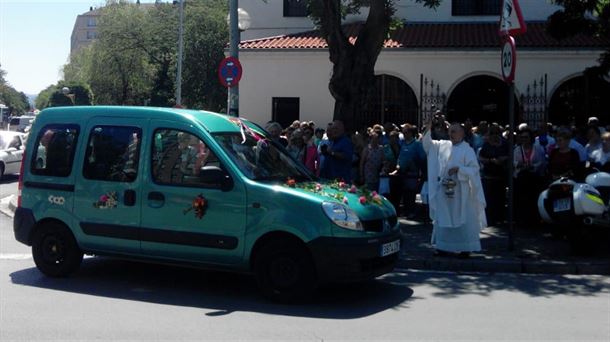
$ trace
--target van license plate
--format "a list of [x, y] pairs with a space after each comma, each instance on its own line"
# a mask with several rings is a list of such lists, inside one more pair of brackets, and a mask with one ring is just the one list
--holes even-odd
[[392, 242], [386, 243], [381, 246], [381, 253], [380, 253], [382, 257], [395, 253], [397, 253], [400, 249], [400, 240], [397, 240]]
[[571, 203], [570, 198], [563, 198], [561, 199], [555, 200], [553, 203], [553, 208], [554, 212], [569, 211], [571, 208]]

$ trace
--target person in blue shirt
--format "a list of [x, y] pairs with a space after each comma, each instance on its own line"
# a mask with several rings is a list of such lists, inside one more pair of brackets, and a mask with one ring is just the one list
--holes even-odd
[[[399, 176], [401, 187], [401, 199], [403, 203], [403, 211], [406, 217], [410, 219], [416, 217], [416, 208], [415, 203], [416, 195], [419, 190], [419, 185], [425, 171], [427, 158], [421, 142], [416, 139], [418, 132], [417, 127], [407, 123], [402, 125], [402, 129], [404, 140], [400, 147], [400, 151], [397, 162], [396, 170], [392, 173]], [[398, 206], [395, 210], [399, 211]]]
[[335, 120], [331, 126], [327, 129], [327, 135], [331, 142], [330, 146], [322, 146], [321, 151], [325, 160], [320, 175], [322, 178], [333, 179], [339, 179], [351, 184], [352, 179], [352, 174], [351, 172], [354, 149], [351, 139], [346, 134], [343, 122], [339, 120]]

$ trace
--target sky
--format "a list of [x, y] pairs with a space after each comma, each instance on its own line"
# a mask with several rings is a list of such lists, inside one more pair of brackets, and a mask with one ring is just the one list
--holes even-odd
[[[50, 85], [56, 83], [62, 78], [61, 71], [62, 66], [67, 63], [70, 50], [70, 40], [72, 31], [77, 15], [87, 12], [91, 6], [98, 7], [106, 1], [100, 0], [0, 0], [0, 68], [6, 72], [5, 78], [17, 91], [35, 95]], [[154, 0], [143, 0], [142, 3], [149, 2], [154, 2]]]

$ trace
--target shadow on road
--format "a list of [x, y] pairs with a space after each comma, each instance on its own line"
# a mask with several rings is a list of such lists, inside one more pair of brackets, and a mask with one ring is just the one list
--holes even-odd
[[205, 315], [212, 316], [220, 316], [236, 312], [258, 312], [280, 315], [319, 318], [344, 319], [353, 319], [369, 316], [392, 308], [408, 306], [408, 301], [414, 293], [411, 289], [403, 285], [385, 281], [374, 281], [358, 284], [328, 286], [320, 289], [311, 302], [299, 305], [282, 305], [269, 302], [260, 296], [254, 277], [242, 275], [213, 272], [120, 260], [109, 258], [96, 257], [85, 259], [79, 271], [70, 278], [47, 278], [35, 268], [24, 269], [10, 274], [13, 283], [33, 287], [120, 299], [215, 310]]
[[19, 178], [19, 175], [17, 174], [5, 174], [0, 180], [0, 184], [7, 184], [17, 182]]
[[464, 295], [471, 295], [490, 296], [496, 291], [508, 291], [522, 293], [534, 297], [551, 297], [559, 295], [578, 296], [593, 296], [602, 293], [610, 293], [610, 278], [603, 276], [586, 276], [534, 274], [490, 274], [486, 275], [476, 274], [460, 274], [444, 272], [413, 272], [408, 275], [397, 273], [386, 275], [384, 281], [407, 287], [415, 287], [424, 284], [433, 288], [432, 296], [446, 298], [454, 298]]

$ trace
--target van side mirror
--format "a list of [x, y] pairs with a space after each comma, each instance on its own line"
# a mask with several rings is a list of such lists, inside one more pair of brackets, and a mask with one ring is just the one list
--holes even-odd
[[233, 185], [233, 180], [227, 172], [216, 166], [205, 166], [200, 170], [199, 177], [200, 182], [207, 185], [219, 187], [223, 191], [228, 191], [232, 189]]

